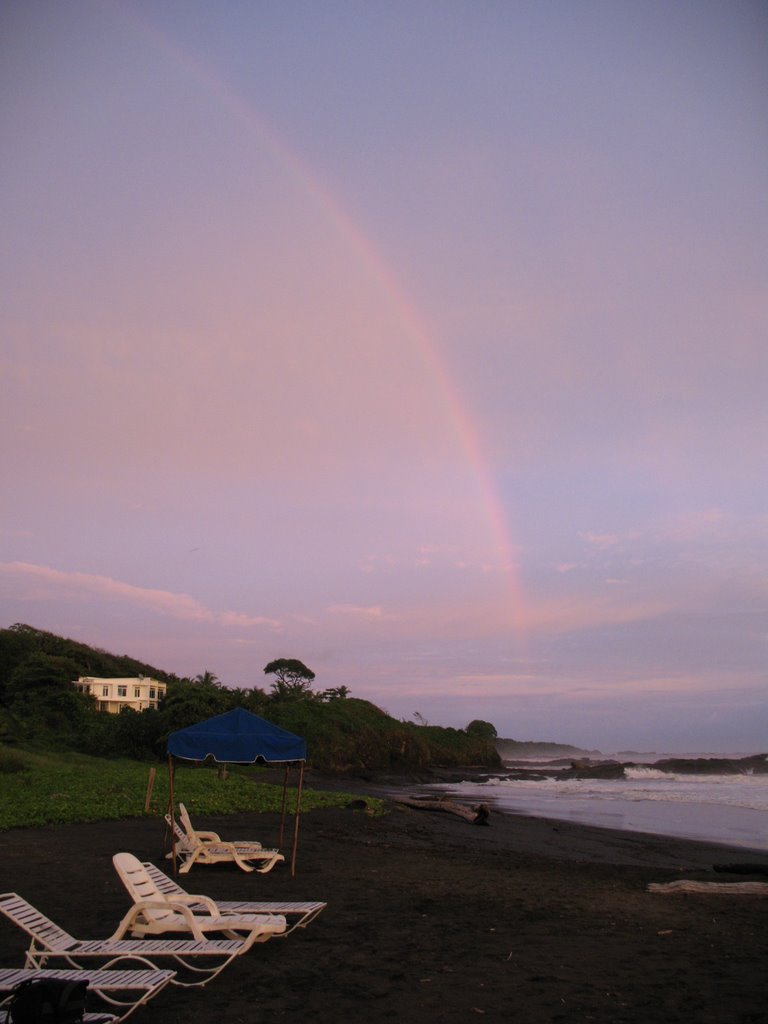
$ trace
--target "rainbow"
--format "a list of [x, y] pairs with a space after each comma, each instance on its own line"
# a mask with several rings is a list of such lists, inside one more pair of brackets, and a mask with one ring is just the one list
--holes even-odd
[[219, 101], [224, 109], [254, 134], [279, 165], [291, 175], [299, 187], [319, 208], [346, 243], [369, 277], [381, 290], [422, 362], [446, 411], [459, 449], [474, 471], [490, 531], [495, 543], [506, 584], [507, 611], [511, 632], [521, 642], [526, 631], [525, 607], [513, 541], [502, 501], [478, 430], [436, 344], [402, 285], [376, 248], [335, 197], [277, 134], [262, 114], [242, 97], [213, 70], [181, 47], [136, 10], [119, 3], [117, 9], [150, 44], [176, 65], [181, 67]]

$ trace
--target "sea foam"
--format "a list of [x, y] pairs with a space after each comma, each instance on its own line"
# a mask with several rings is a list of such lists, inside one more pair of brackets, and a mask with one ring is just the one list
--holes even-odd
[[615, 828], [686, 837], [758, 849], [768, 849], [768, 774], [694, 774], [667, 772], [651, 766], [627, 766], [617, 778], [564, 778], [556, 771], [542, 779], [538, 765], [535, 778], [495, 777], [484, 783], [468, 782], [444, 787], [458, 799], [488, 802], [498, 809]]

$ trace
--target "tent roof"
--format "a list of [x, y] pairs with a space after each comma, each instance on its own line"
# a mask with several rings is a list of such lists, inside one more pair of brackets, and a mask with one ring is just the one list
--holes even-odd
[[176, 757], [188, 760], [201, 761], [211, 756], [216, 762], [250, 764], [261, 758], [267, 762], [289, 762], [306, 760], [306, 744], [305, 740], [242, 708], [237, 708], [226, 713], [218, 715], [186, 728], [172, 732], [168, 737], [167, 752]]

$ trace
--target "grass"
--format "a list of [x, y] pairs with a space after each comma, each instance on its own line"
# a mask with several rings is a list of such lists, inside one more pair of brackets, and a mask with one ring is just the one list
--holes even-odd
[[[166, 813], [169, 796], [168, 770], [158, 764], [147, 810], [146, 805], [151, 766], [145, 763], [123, 760], [107, 760], [70, 753], [13, 750], [0, 746], [0, 831], [20, 827], [156, 816]], [[220, 779], [215, 768], [177, 765], [174, 774], [174, 795], [200, 814], [281, 811], [283, 787], [253, 780], [259, 769], [231, 767], [227, 779]], [[302, 798], [302, 813], [321, 807], [344, 806], [357, 797], [351, 794], [323, 792], [305, 789]], [[373, 798], [365, 798], [369, 807], [381, 813], [382, 802]], [[295, 793], [289, 789], [287, 807], [290, 814], [295, 810]]]

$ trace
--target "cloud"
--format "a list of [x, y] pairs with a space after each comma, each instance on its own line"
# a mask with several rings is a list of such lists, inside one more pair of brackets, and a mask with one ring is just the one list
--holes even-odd
[[280, 628], [281, 623], [275, 619], [230, 611], [215, 612], [190, 595], [151, 588], [144, 588], [105, 576], [75, 572], [63, 572], [47, 566], [18, 561], [0, 563], [0, 578], [12, 582], [20, 599], [60, 598], [65, 594], [69, 597], [80, 598], [97, 597], [143, 607], [161, 615], [184, 621], [212, 622], [227, 626]]
[[364, 607], [347, 604], [330, 605], [327, 609], [329, 614], [338, 615], [348, 615], [370, 619], [375, 619], [390, 618], [385, 615], [381, 606], [376, 606]]
[[588, 531], [580, 533], [580, 537], [589, 545], [600, 550], [604, 550], [615, 547], [622, 541], [618, 534], [600, 534]]

